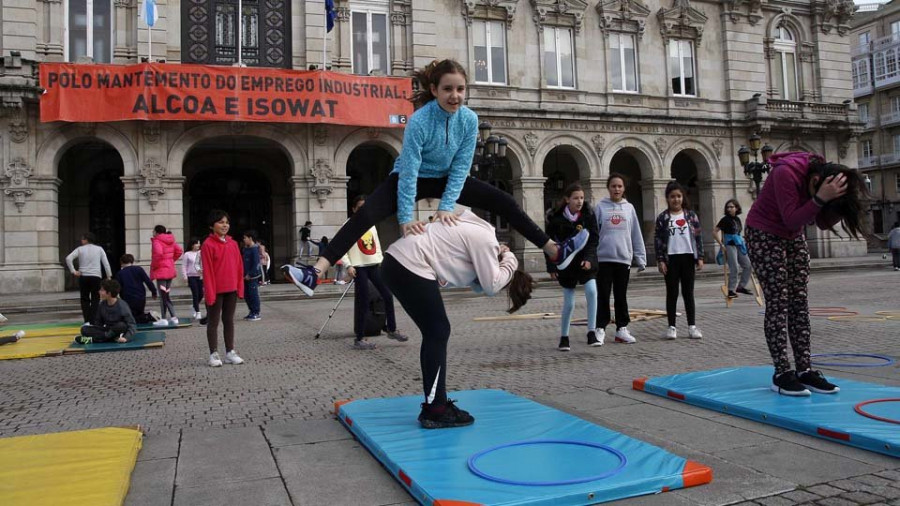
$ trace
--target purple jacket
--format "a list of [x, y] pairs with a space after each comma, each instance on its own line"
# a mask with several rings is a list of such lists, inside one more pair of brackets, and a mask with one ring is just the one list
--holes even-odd
[[809, 194], [807, 178], [809, 161], [822, 158], [818, 155], [804, 152], [777, 153], [770, 158], [773, 168], [765, 182], [756, 201], [752, 205], [746, 220], [747, 226], [787, 239], [794, 239], [803, 234], [805, 226], [814, 222], [820, 229], [829, 229], [840, 221], [840, 217], [835, 214], [821, 212], [822, 208], [817, 204]]

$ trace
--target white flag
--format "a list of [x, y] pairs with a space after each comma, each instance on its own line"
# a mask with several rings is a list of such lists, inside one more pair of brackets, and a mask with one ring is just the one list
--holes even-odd
[[145, 21], [146, 25], [152, 27], [158, 19], [158, 9], [155, 0], [144, 0], [144, 4], [140, 12], [139, 18]]

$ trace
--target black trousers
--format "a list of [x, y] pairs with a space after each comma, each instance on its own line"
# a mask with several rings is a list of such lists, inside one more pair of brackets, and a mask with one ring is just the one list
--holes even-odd
[[88, 322], [92, 321], [99, 304], [99, 293], [101, 278], [94, 276], [85, 276], [81, 275], [78, 279], [80, 294], [80, 303], [84, 321]]
[[422, 344], [420, 352], [420, 362], [422, 371], [423, 387], [426, 403], [439, 405], [447, 402], [446, 384], [447, 347], [451, 329], [440, 292], [439, 283], [435, 280], [429, 280], [413, 274], [390, 255], [385, 255], [381, 268], [385, 282], [401, 305], [417, 326], [422, 334]]
[[614, 298], [616, 330], [625, 327], [630, 323], [630, 319], [627, 300], [627, 288], [630, 276], [630, 265], [611, 262], [599, 262], [597, 276], [598, 294], [598, 308], [596, 328], [603, 329], [609, 324], [611, 317], [609, 304], [610, 292], [612, 291]]
[[128, 329], [128, 325], [123, 322], [118, 322], [108, 326], [86, 325], [81, 327], [81, 335], [93, 338], [93, 342], [109, 342], [118, 339], [119, 335], [125, 333]]
[[665, 276], [666, 288], [666, 309], [669, 326], [675, 326], [679, 285], [680, 285], [687, 317], [688, 325], [695, 325], [695, 302], [694, 297], [695, 263], [693, 254], [668, 255], [667, 272]]
[[[368, 229], [397, 212], [398, 184], [399, 174], [392, 173], [367, 198], [365, 203], [336, 234], [322, 254], [333, 266]], [[467, 177], [457, 202], [462, 205], [482, 209], [505, 218], [511, 227], [519, 232], [529, 241], [541, 248], [550, 240], [549, 236], [520, 209], [511, 195], [493, 186], [472, 177]], [[419, 178], [417, 184], [417, 199], [432, 198], [440, 198], [443, 194], [447, 182], [446, 178]]]
[[380, 294], [384, 302], [386, 317], [387, 330], [391, 332], [396, 331], [396, 321], [392, 295], [389, 289], [383, 282], [378, 264], [373, 266], [355, 267], [356, 277], [354, 297], [354, 332], [357, 340], [362, 339], [365, 329], [365, 320], [369, 307], [369, 280], [373, 284]]

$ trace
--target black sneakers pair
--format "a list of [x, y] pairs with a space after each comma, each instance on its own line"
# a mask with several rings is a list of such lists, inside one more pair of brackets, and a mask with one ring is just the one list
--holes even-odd
[[795, 371], [791, 370], [780, 374], [774, 374], [771, 389], [776, 392], [782, 395], [793, 396], [809, 396], [813, 392], [825, 394], [833, 394], [839, 392], [840, 388], [829, 382], [820, 371], [812, 370], [805, 371], [798, 374]]
[[449, 400], [444, 404], [437, 405], [423, 403], [421, 411], [418, 420], [424, 429], [436, 429], [469, 426], [474, 423], [474, 418], [467, 412], [456, 407], [454, 400]]

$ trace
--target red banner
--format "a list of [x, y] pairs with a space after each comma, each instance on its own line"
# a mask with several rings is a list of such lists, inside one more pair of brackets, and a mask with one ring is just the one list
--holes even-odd
[[130, 66], [42, 63], [40, 67], [40, 86], [45, 90], [41, 99], [41, 121], [100, 122], [135, 120], [170, 120], [322, 123], [377, 127], [403, 127], [414, 109], [408, 99], [412, 92], [410, 78], [360, 76], [326, 71], [296, 71], [283, 69], [148, 63]]

